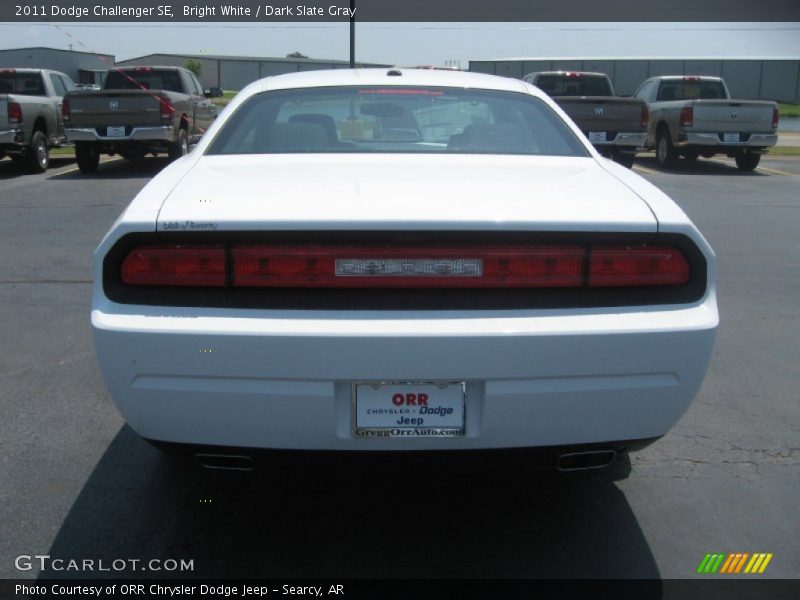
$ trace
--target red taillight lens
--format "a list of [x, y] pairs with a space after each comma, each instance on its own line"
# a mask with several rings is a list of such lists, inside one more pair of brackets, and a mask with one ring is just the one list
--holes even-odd
[[595, 247], [591, 249], [589, 272], [589, 287], [630, 286], [678, 285], [688, 282], [690, 273], [689, 266], [682, 254], [676, 248], [666, 247], [618, 247], [609, 246], [605, 247]]
[[577, 246], [500, 247], [396, 248], [392, 249], [347, 247], [236, 246], [232, 248], [234, 286], [274, 287], [401, 288], [463, 288], [576, 287], [582, 285], [585, 250]]
[[772, 124], [772, 128], [777, 128], [779, 124], [780, 115], [779, 114], [779, 109], [776, 107], [773, 108]]
[[123, 261], [121, 272], [123, 282], [132, 285], [195, 286], [226, 286], [226, 252], [224, 246], [174, 246], [149, 246], [136, 249], [130, 252]]
[[21, 125], [23, 121], [23, 116], [22, 109], [20, 104], [16, 102], [8, 102], [7, 107], [7, 113], [9, 124], [12, 127]]
[[62, 102], [62, 118], [65, 123], [69, 123], [71, 115], [70, 114], [70, 107], [68, 98], [64, 98]]
[[647, 128], [649, 120], [649, 110], [647, 104], [642, 104], [641, 113], [641, 128]]
[[175, 110], [172, 102], [169, 97], [163, 96], [158, 96], [161, 108], [161, 117], [162, 121], [171, 121], [174, 115]]
[[693, 125], [693, 107], [684, 107], [681, 111], [679, 119], [680, 121], [680, 125], [684, 127], [689, 127]]

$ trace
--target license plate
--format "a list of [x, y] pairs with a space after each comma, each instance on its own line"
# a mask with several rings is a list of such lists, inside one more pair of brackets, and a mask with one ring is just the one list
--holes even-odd
[[589, 132], [588, 137], [591, 142], [604, 142], [607, 140], [607, 136], [606, 132]]
[[740, 134], [738, 133], [724, 133], [723, 136], [723, 141], [727, 143], [739, 143], [740, 141]]
[[382, 382], [378, 383], [359, 383], [353, 385], [353, 433], [355, 437], [458, 437], [464, 435], [465, 412], [465, 382], [427, 383], [402, 383]]
[[107, 127], [107, 137], [125, 137], [125, 126], [121, 127]]

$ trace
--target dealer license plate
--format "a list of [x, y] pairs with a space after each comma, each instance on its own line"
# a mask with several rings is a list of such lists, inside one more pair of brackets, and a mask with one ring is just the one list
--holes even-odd
[[125, 137], [125, 127], [123, 126], [121, 127], [107, 127], [107, 137]]
[[607, 136], [606, 132], [589, 132], [588, 136], [591, 143], [592, 142], [604, 142], [607, 140]]
[[464, 435], [465, 413], [465, 382], [421, 383], [380, 382], [376, 383], [359, 383], [353, 385], [353, 433], [355, 437], [458, 437]]
[[738, 133], [724, 133], [723, 136], [723, 141], [727, 143], [739, 143], [740, 141], [740, 134]]

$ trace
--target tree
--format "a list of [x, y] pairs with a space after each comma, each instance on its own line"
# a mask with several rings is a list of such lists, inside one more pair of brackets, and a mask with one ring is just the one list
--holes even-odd
[[185, 63], [184, 67], [189, 70], [193, 73], [199, 78], [202, 73], [202, 63], [195, 59], [190, 59]]
[[296, 51], [286, 55], [286, 58], [292, 58], [305, 59], [309, 58], [309, 57], [303, 54], [298, 51]]

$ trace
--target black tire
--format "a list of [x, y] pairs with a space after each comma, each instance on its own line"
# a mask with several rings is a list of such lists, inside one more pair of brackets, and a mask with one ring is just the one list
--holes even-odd
[[179, 129], [177, 138], [169, 147], [168, 153], [170, 160], [176, 160], [189, 153], [189, 144], [188, 135], [186, 129], [182, 127]]
[[760, 161], [761, 155], [756, 153], [742, 153], [735, 156], [735, 161], [738, 168], [742, 171], [751, 172], [757, 167]]
[[6, 155], [4, 151], [0, 151], [0, 160], [2, 160]]
[[664, 168], [668, 168], [673, 166], [678, 158], [678, 154], [673, 146], [669, 132], [666, 127], [663, 127], [658, 130], [656, 142], [656, 159], [660, 167]]
[[99, 154], [95, 145], [90, 142], [77, 142], [75, 145], [75, 149], [76, 159], [79, 169], [82, 174], [87, 174], [96, 172], [99, 164]]
[[32, 138], [25, 154], [25, 160], [28, 170], [33, 173], [42, 173], [46, 171], [49, 164], [49, 147], [47, 138], [44, 132], [38, 130], [33, 132]]
[[635, 158], [635, 154], [631, 153], [626, 153], [618, 152], [620, 153], [615, 153], [612, 157], [614, 161], [625, 167], [629, 169], [633, 167]]

